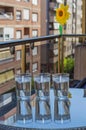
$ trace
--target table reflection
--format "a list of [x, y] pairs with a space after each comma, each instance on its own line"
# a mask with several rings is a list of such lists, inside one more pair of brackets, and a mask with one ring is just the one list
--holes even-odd
[[[27, 129], [25, 128], [32, 129], [37, 129], [41, 130], [42, 129], [46, 130], [46, 129], [50, 130], [48, 129], [54, 130], [65, 129], [72, 128], [70, 129], [77, 128], [81, 128], [85, 127], [86, 129], [86, 113], [84, 110], [83, 112], [83, 107], [85, 110], [86, 106], [86, 98], [84, 97], [83, 96], [84, 90], [82, 89], [69, 89], [70, 93], [71, 91], [72, 97], [73, 98], [70, 98], [71, 105], [70, 110], [71, 121], [70, 122], [61, 124], [62, 123], [55, 123], [53, 119], [54, 119], [54, 115], [52, 114], [52, 120], [51, 123], [47, 124], [42, 124], [35, 122], [35, 116], [34, 118], [35, 112], [35, 100], [31, 103], [32, 107], [33, 118], [33, 122], [24, 124], [20, 122], [16, 122], [15, 120], [16, 112], [16, 99], [15, 97], [14, 99], [12, 95], [12, 100], [11, 101], [9, 97], [9, 99], [8, 104], [6, 104], [2, 106], [0, 106], [0, 113], [2, 113], [0, 116], [0, 129], [2, 125], [8, 126], [13, 128], [14, 127], [19, 127], [20, 129], [22, 128]], [[53, 103], [54, 99], [54, 92], [52, 88], [50, 91], [51, 96], [50, 101], [52, 109], [51, 108], [52, 113], [53, 113], [54, 109]], [[11, 108], [3, 113], [4, 109], [5, 111], [8, 107], [8, 105], [12, 107]], [[11, 103], [15, 104], [13, 108]], [[32, 98], [33, 98], [37, 95], [33, 95]]]

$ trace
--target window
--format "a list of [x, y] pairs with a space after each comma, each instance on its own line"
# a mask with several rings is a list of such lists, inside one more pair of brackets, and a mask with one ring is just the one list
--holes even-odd
[[33, 63], [33, 67], [32, 65], [33, 69], [32, 67], [34, 73], [36, 70], [37, 72], [37, 63]]
[[38, 30], [32, 30], [32, 37], [37, 37], [38, 35]]
[[16, 20], [21, 20], [21, 11], [16, 11]]
[[3, 41], [3, 34], [0, 34], [0, 41]]
[[21, 30], [17, 30], [19, 31], [16, 31], [16, 39], [20, 39], [21, 37]]
[[36, 13], [32, 13], [32, 20], [33, 22], [37, 22], [38, 20], [38, 14]]
[[10, 39], [10, 35], [9, 34], [5, 34], [5, 40], [9, 40]]
[[53, 23], [54, 29], [59, 29], [59, 24], [57, 23]]
[[[61, 0], [56, 1], [59, 3], [60, 3], [64, 2]], [[53, 1], [54, 0], [52, 0], [52, 1]]]
[[16, 53], [16, 60], [20, 60], [21, 58], [21, 50], [17, 50]]
[[3, 38], [3, 34], [0, 34], [0, 38]]
[[32, 54], [33, 56], [37, 55], [37, 53], [38, 47], [34, 47], [33, 51], [32, 49]]
[[30, 63], [26, 63], [26, 73], [30, 73]]
[[38, 0], [32, 0], [32, 4], [37, 5], [38, 4]]
[[58, 49], [54, 49], [53, 52], [56, 57], [58, 54]]
[[31, 0], [24, 0], [25, 2], [29, 2]]
[[24, 15], [24, 20], [29, 20], [29, 10], [28, 9], [24, 9], [23, 11]]

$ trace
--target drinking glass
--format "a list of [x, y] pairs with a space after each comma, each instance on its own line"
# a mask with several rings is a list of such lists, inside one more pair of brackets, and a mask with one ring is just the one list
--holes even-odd
[[26, 123], [31, 121], [32, 120], [32, 116], [31, 103], [31, 76], [32, 75], [28, 74], [24, 73], [26, 74], [17, 74], [15, 77], [16, 84], [16, 88], [17, 102], [17, 108], [16, 119], [19, 123], [20, 122]]
[[68, 97], [69, 89], [69, 74], [65, 73], [57, 73], [59, 74], [55, 74], [52, 76], [54, 88], [55, 95], [54, 110], [54, 120], [57, 122], [61, 122], [61, 123], [65, 122], [70, 121], [70, 102]]
[[36, 118], [37, 123], [38, 122], [45, 123], [49, 122], [51, 119], [50, 104], [50, 74], [45, 73], [41, 73], [39, 74], [34, 76], [34, 82], [37, 95], [36, 102], [36, 117], [35, 115]]

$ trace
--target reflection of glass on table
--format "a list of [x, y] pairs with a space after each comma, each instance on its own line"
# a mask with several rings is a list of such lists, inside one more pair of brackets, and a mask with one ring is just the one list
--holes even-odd
[[84, 90], [84, 94], [83, 97], [86, 97], [86, 88], [82, 89]]
[[51, 117], [50, 108], [50, 74], [42, 73], [41, 73], [37, 75], [34, 75], [34, 79], [35, 87], [37, 95], [36, 102], [36, 114], [35, 118], [36, 116], [36, 121], [40, 122], [45, 123], [45, 119], [47, 123], [49, 120], [50, 122]]
[[31, 75], [29, 74], [19, 74], [15, 76], [16, 86], [17, 101], [17, 110], [16, 119], [17, 121], [21, 121], [25, 123], [31, 121], [32, 120], [32, 116], [31, 103], [31, 97], [30, 99], [31, 95]]
[[55, 95], [54, 110], [54, 120], [62, 123], [65, 121], [70, 121], [70, 102], [68, 98], [69, 83], [69, 74], [63, 73], [61, 73], [53, 75], [53, 79], [52, 77], [53, 81]]
[[[15, 116], [14, 114], [16, 113], [16, 109], [14, 108], [16, 105], [15, 100], [17, 99], [13, 95], [11, 96], [15, 98], [11, 98], [12, 100], [6, 104], [0, 107], [0, 130], [18, 130], [16, 129], [21, 130], [21, 129], [24, 130], [39, 130], [37, 129], [42, 130], [42, 129], [45, 130], [61, 130], [59, 129], [63, 130], [66, 129], [64, 130], [69, 130], [69, 129], [73, 130], [77, 129], [84, 130], [86, 129], [86, 115], [85, 117], [86, 112], [82, 110], [84, 109], [82, 108], [86, 108], [86, 98], [83, 97], [83, 89], [70, 88], [69, 91], [71, 92], [72, 96], [72, 98], [70, 98], [71, 104], [72, 104], [70, 108], [71, 117], [71, 121], [66, 123], [62, 123], [64, 124], [54, 122], [54, 121], [47, 124], [48, 123], [42, 124], [44, 123], [31, 122], [26, 124], [22, 123], [18, 123], [17, 121], [14, 121], [14, 116]], [[51, 97], [51, 105], [53, 102], [52, 98], [53, 100], [54, 92], [52, 88], [50, 91], [52, 99]], [[34, 98], [35, 97], [35, 93], [33, 96], [32, 94], [32, 98]], [[3, 99], [3, 104], [4, 104], [5, 99], [4, 101]], [[3, 94], [4, 96], [6, 95], [4, 94]], [[11, 109], [9, 108], [12, 107]], [[2, 119], [3, 116], [3, 121]], [[2, 97], [2, 95], [0, 96]], [[2, 99], [4, 98], [0, 98]], [[32, 107], [34, 107], [33, 105]], [[32, 101], [33, 103], [33, 100]]]

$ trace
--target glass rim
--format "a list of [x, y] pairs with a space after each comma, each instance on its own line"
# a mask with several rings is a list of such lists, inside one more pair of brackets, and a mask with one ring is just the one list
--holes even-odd
[[52, 76], [69, 76], [71, 74], [67, 73], [54, 73], [56, 74], [52, 74]]
[[22, 73], [18, 74], [15, 74], [15, 77], [20, 76], [32, 76], [31, 73]]
[[33, 74], [33, 78], [35, 76], [41, 76], [42, 75], [47, 76], [51, 76], [51, 73], [39, 73], [37, 74]]

